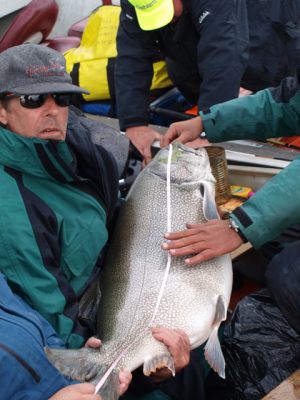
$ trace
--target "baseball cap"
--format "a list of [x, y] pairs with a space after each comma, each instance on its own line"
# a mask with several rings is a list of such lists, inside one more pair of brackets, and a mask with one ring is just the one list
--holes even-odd
[[128, 0], [134, 6], [139, 24], [142, 30], [152, 30], [160, 28], [168, 24], [172, 20], [174, 15], [174, 11], [173, 0]]
[[43, 45], [31, 44], [25, 44], [12, 47], [0, 53], [0, 94], [9, 93], [20, 95], [54, 93], [84, 93], [88, 94], [89, 92], [77, 86], [72, 84], [72, 80], [70, 76], [66, 71], [66, 65], [64, 56], [55, 50]]

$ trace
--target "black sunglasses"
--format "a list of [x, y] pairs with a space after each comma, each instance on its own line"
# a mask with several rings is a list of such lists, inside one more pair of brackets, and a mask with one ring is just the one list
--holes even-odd
[[48, 94], [42, 94], [24, 95], [16, 96], [18, 95], [10, 94], [7, 95], [3, 98], [15, 97], [19, 97], [20, 101], [20, 103], [23, 107], [33, 109], [41, 107], [45, 102], [48, 96], [51, 96], [57, 105], [61, 107], [65, 107], [69, 106], [72, 102], [72, 100], [73, 94], [67, 93], [52, 93]]

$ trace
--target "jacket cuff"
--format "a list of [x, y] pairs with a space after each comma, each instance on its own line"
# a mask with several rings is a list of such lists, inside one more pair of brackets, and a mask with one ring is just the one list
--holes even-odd
[[222, 140], [221, 136], [218, 131], [215, 125], [215, 121], [214, 116], [215, 118], [215, 113], [211, 111], [207, 114], [202, 113], [204, 112], [200, 112], [200, 114], [202, 121], [204, 129], [207, 139], [211, 142], [221, 142]]
[[132, 118], [124, 120], [120, 119], [119, 122], [120, 130], [123, 132], [125, 132], [127, 128], [138, 126], [148, 126], [149, 124], [149, 120], [144, 118], [136, 117], [138, 118]]

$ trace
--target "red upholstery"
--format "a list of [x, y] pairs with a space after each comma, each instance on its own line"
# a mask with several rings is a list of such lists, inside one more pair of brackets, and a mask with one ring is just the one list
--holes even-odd
[[40, 41], [45, 40], [51, 31], [56, 21], [58, 13], [58, 6], [55, 0], [32, 0], [29, 4], [20, 11], [4, 34], [0, 42], [0, 52], [10, 47], [24, 43], [32, 36], [36, 34], [40, 34]]
[[80, 38], [75, 36], [68, 36], [64, 37], [56, 37], [52, 39], [48, 39], [41, 44], [46, 45], [61, 53], [63, 53], [71, 48], [78, 47], [80, 43]]
[[69, 28], [68, 32], [68, 36], [72, 37], [76, 36], [80, 38], [81, 39], [84, 29], [87, 23], [89, 17], [87, 17], [75, 23]]

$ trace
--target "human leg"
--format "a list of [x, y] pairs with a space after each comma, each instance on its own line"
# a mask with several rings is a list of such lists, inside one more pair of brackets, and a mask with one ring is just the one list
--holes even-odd
[[300, 240], [289, 245], [272, 259], [267, 268], [266, 277], [267, 286], [272, 296], [285, 317], [294, 329], [298, 332], [300, 332], [300, 301], [299, 297], [300, 281]]

